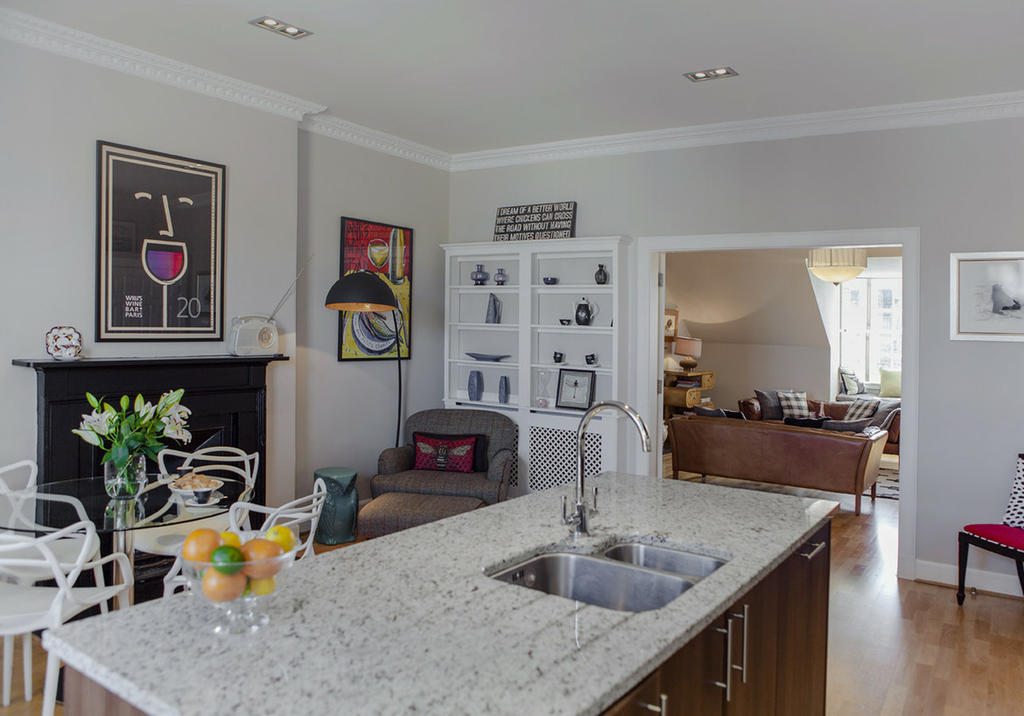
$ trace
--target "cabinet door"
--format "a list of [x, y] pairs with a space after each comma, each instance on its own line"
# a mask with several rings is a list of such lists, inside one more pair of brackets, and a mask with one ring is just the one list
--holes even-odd
[[650, 716], [654, 713], [671, 713], [663, 709], [663, 699], [660, 687], [660, 680], [661, 670], [659, 667], [635, 688], [604, 712], [604, 716]]
[[731, 658], [732, 678], [730, 698], [725, 705], [725, 713], [731, 716], [770, 716], [775, 713], [776, 687], [777, 630], [781, 574], [777, 569], [771, 573], [728, 610], [726, 615], [733, 623]]
[[830, 523], [826, 525], [785, 561], [780, 569], [781, 585], [779, 609], [777, 664], [777, 716], [804, 716], [824, 714], [827, 669], [828, 613], [830, 556]]
[[723, 710], [725, 681], [727, 677], [726, 658], [726, 617], [720, 617], [662, 665], [661, 688], [666, 697], [668, 714], [683, 714], [697, 716], [721, 716]]

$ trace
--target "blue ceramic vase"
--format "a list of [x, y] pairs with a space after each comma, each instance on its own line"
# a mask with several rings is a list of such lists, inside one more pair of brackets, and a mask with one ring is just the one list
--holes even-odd
[[472, 370], [469, 375], [468, 384], [468, 391], [469, 399], [473, 401], [477, 401], [481, 400], [483, 393], [483, 379], [482, 372], [478, 370]]
[[509, 394], [510, 390], [509, 385], [509, 380], [508, 376], [501, 376], [499, 380], [498, 391], [498, 396], [499, 402], [504, 404], [509, 402]]

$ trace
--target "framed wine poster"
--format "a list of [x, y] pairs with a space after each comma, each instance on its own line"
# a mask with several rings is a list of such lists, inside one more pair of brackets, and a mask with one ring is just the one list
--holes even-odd
[[357, 219], [341, 217], [341, 276], [362, 270], [372, 272], [385, 282], [397, 298], [400, 309], [396, 312], [339, 312], [339, 327], [338, 361], [392, 359], [398, 354], [404, 360], [411, 356], [411, 299], [412, 277], [412, 244], [413, 232], [411, 228]]
[[223, 333], [223, 281], [225, 192], [226, 167], [218, 164], [100, 141], [97, 145], [98, 177], [98, 198], [97, 341], [220, 341]]

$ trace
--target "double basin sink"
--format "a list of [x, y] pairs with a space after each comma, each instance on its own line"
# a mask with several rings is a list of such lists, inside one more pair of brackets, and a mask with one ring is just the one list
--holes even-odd
[[639, 612], [661, 608], [723, 565], [725, 560], [677, 549], [634, 542], [620, 542], [603, 551], [599, 556], [569, 552], [553, 552], [540, 554], [490, 576], [501, 581], [597, 606], [620, 611]]

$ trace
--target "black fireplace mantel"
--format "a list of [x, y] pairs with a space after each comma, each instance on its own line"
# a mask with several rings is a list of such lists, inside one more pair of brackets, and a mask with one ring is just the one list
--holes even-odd
[[[276, 354], [247, 356], [218, 355], [196, 356], [88, 358], [72, 361], [41, 359], [13, 359], [12, 364], [35, 369], [37, 376], [37, 456], [40, 483], [100, 474], [100, 452], [70, 432], [91, 409], [85, 400], [85, 391], [111, 399], [141, 393], [146, 400], [155, 402], [163, 392], [183, 387], [185, 394], [182, 403], [192, 410], [188, 425], [195, 438], [214, 436], [215, 444], [232, 445], [261, 455], [253, 502], [265, 505], [266, 445], [266, 367], [270, 362], [288, 360], [287, 356]], [[194, 439], [192, 447], [198, 447], [199, 440]]]

